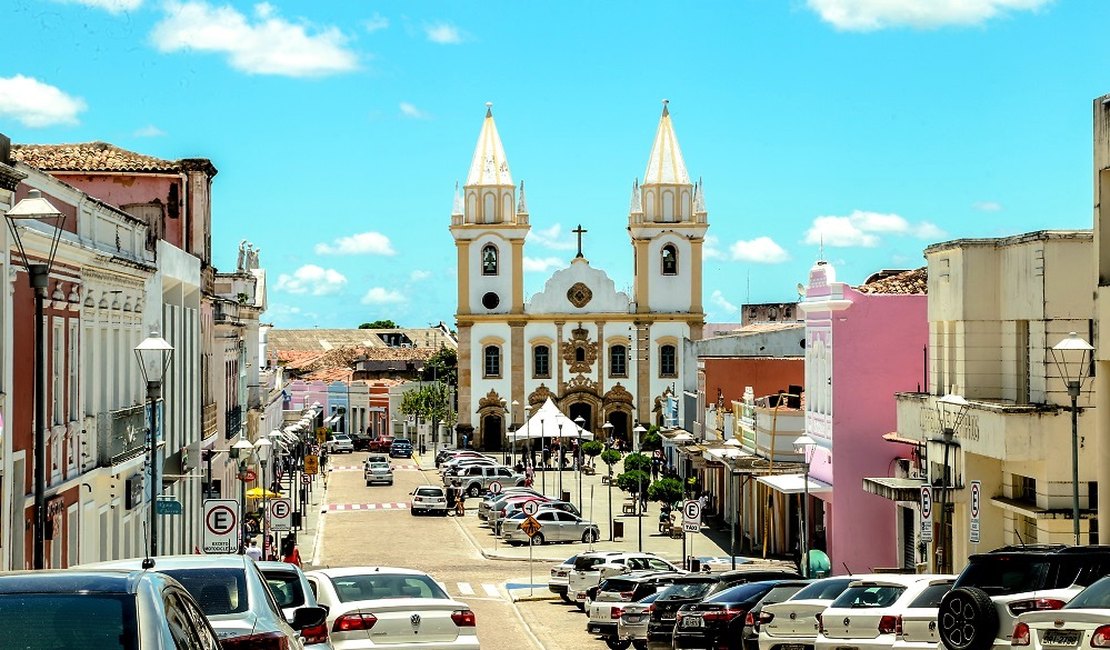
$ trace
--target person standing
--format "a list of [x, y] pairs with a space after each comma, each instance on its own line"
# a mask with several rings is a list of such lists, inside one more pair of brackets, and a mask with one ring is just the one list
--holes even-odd
[[456, 505], [459, 494], [459, 490], [456, 486], [457, 480], [447, 487], [446, 493], [448, 512], [452, 512], [456, 509]]
[[302, 562], [298, 547], [293, 533], [290, 533], [283, 541], [283, 562], [293, 564], [302, 568]]
[[249, 545], [244, 553], [255, 561], [261, 561], [262, 557], [262, 550], [258, 546], [257, 538], [252, 538]]

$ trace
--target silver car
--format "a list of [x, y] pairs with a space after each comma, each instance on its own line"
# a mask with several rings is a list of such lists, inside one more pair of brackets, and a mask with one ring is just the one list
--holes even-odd
[[[522, 504], [513, 504], [505, 510], [506, 516], [491, 521], [490, 526], [496, 536], [501, 536], [504, 530], [505, 522], [509, 522], [509, 526], [515, 528], [526, 517], [522, 510]], [[557, 510], [581, 517], [581, 514], [576, 506], [568, 502], [558, 501], [546, 501], [539, 504], [538, 509], [538, 513], [547, 510]]]
[[364, 477], [366, 486], [370, 486], [376, 483], [392, 485], [394, 481], [394, 478], [392, 466], [387, 462], [382, 462], [368, 461], [364, 467]]
[[424, 512], [429, 513], [437, 513], [443, 516], [447, 516], [448, 506], [446, 492], [443, 487], [431, 485], [423, 485], [418, 487], [410, 493], [411, 498], [410, 505], [410, 514], [414, 516]]
[[647, 628], [654, 602], [660, 592], [656, 592], [636, 602], [623, 604], [620, 608], [621, 612], [617, 627], [617, 638], [622, 641], [629, 641], [636, 650], [645, 650], [647, 646]]
[[[308, 581], [300, 567], [290, 563], [264, 561], [255, 563], [263, 575], [276, 601], [288, 621], [292, 622], [297, 608], [304, 606], [318, 607], [318, 603]], [[300, 633], [305, 650], [332, 650], [333, 646], [330, 640], [326, 620], [318, 626], [301, 629]]]
[[[584, 520], [577, 516], [569, 513], [556, 510], [545, 510], [537, 513], [534, 517], [541, 526], [541, 530], [531, 537], [531, 544], [543, 544], [547, 542], [578, 542], [589, 543], [596, 542], [600, 536], [597, 524], [591, 521]], [[503, 526], [503, 539], [510, 544], [529, 544], [529, 538], [518, 525], [512, 525], [512, 519], [509, 524]]]

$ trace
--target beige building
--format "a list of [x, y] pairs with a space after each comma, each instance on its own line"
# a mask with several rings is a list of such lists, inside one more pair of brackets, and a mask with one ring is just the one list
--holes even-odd
[[[919, 461], [899, 499], [911, 504], [926, 481], [934, 487], [933, 542], [915, 541], [921, 562], [957, 570], [964, 565], [969, 554], [1009, 544], [1072, 543], [1072, 504], [1071, 423], [1068, 393], [1048, 350], [1074, 330], [1088, 340], [1093, 331], [1091, 287], [1076, 280], [1091, 275], [1091, 231], [1043, 231], [1002, 238], [960, 240], [932, 245], [924, 251], [928, 262], [929, 373], [928, 392], [897, 394], [897, 435], [886, 437], [901, 444], [915, 440], [913, 457]], [[1090, 503], [1097, 499], [1094, 412], [1085, 409], [1079, 414], [1079, 488], [1083, 543], [1089, 540]], [[937, 399], [949, 393], [963, 396], [971, 405], [945, 450], [937, 408]], [[981, 481], [980, 534], [978, 545], [971, 542], [970, 481]], [[1101, 380], [1089, 379], [1078, 401], [1082, 410], [1093, 406], [1093, 389]], [[951, 503], [949, 516], [942, 515], [942, 502]], [[944, 490], [946, 458], [950, 481]]]
[[567, 267], [552, 274], [541, 291], [525, 301], [523, 273], [525, 239], [531, 227], [522, 182], [517, 192], [491, 110], [487, 110], [462, 195], [456, 195], [450, 230], [457, 246], [459, 362], [459, 431], [481, 449], [498, 450], [505, 444], [507, 425], [524, 423], [528, 406], [535, 410], [550, 396], [570, 418], [583, 417], [587, 429], [598, 433], [605, 422], [613, 423], [613, 435], [627, 439], [636, 421], [653, 422], [661, 418], [662, 396], [684, 372], [683, 338], [700, 338], [704, 317], [702, 305], [702, 247], [708, 226], [701, 185], [690, 180], [668, 111], [664, 106], [643, 181], [634, 183], [628, 219], [590, 235], [609, 247], [622, 230], [630, 236], [635, 281], [632, 296], [616, 290], [613, 280], [585, 258], [580, 227], [578, 254]]
[[[1097, 283], [1096, 292], [1097, 318], [1097, 331], [1110, 326], [1110, 94], [1093, 100], [1094, 142], [1094, 227]], [[1110, 495], [1110, 382], [1102, 382], [1098, 385], [1095, 414], [1097, 426], [1096, 456], [1098, 483], [1105, 487], [1104, 495]], [[1110, 370], [1110, 347], [1100, 345], [1100, 339], [1090, 341], [1096, 348], [1096, 374], [1105, 377]], [[1098, 503], [1099, 521], [1110, 521], [1110, 496], [1106, 496]]]

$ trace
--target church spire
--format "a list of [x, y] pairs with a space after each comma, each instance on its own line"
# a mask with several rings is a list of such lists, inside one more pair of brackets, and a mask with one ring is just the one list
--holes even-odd
[[662, 112], [645, 175], [644, 185], [665, 184], [689, 184], [690, 180], [673, 126], [668, 107], [669, 100], [664, 99]]
[[495, 124], [492, 113], [492, 103], [486, 102], [487, 112], [479, 135], [466, 183], [466, 187], [477, 186], [514, 186], [504, 149]]
[[455, 187], [454, 200], [453, 205], [452, 216], [462, 216], [464, 213], [464, 203], [463, 198], [459, 191], [459, 184], [456, 180]]
[[518, 202], [516, 213], [519, 215], [527, 215], [528, 212], [525, 194], [525, 184], [523, 180], [520, 183]]
[[695, 220], [704, 221], [704, 218], [707, 213], [705, 204], [704, 189], [703, 181], [700, 177], [695, 185], [695, 189], [693, 201], [693, 209]]
[[639, 183], [635, 178], [630, 201], [630, 215], [643, 215], [642, 201]]

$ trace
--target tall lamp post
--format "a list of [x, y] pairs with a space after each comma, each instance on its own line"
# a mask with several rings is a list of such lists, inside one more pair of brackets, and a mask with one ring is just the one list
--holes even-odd
[[540, 418], [541, 432], [540, 442], [541, 446], [541, 455], [540, 460], [544, 471], [541, 473], [541, 494], [546, 495], [546, 463], [543, 457], [543, 451], [546, 449], [545, 436], [544, 418]]
[[[637, 509], [638, 527], [638, 551], [643, 552], [643, 514], [641, 506], [644, 502], [643, 487], [643, 470], [641, 469], [638, 475]], [[641, 426], [638, 422], [632, 431], [635, 435], [634, 442], [634, 447], [637, 454], [641, 454], [641, 436], [648, 430]]]
[[[41, 195], [39, 190], [31, 189], [26, 198], [21, 200], [7, 212], [6, 219], [24, 266], [27, 271], [29, 283], [34, 293], [34, 335], [35, 351], [34, 374], [34, 502], [33, 569], [40, 570], [46, 567], [44, 546], [46, 522], [45, 491], [45, 469], [46, 379], [45, 375], [44, 302], [47, 292], [50, 270], [54, 260], [66, 216]], [[39, 222], [54, 230], [43, 234], [49, 239], [48, 252], [44, 260], [41, 255], [35, 255], [35, 263], [28, 257], [22, 237], [20, 225], [31, 230], [31, 223]]]
[[803, 577], [809, 578], [809, 562], [808, 553], [810, 549], [809, 494], [808, 489], [812, 449], [816, 443], [812, 438], [804, 434], [794, 440], [793, 445], [795, 452], [803, 456], [805, 463], [804, 484], [802, 507], [802, 532], [800, 536], [801, 544], [801, 559], [800, 564]]
[[[607, 462], [608, 482], [608, 511], [609, 533], [609, 542], [614, 541], [613, 528], [612, 503], [612, 464]], [[606, 451], [611, 450], [611, 437], [613, 426], [608, 420], [602, 427], [605, 435], [605, 443]]]
[[267, 437], [261, 437], [254, 445], [254, 453], [260, 464], [261, 476], [260, 483], [262, 487], [261, 495], [262, 499], [262, 524], [264, 560], [270, 560], [269, 555], [271, 551], [269, 537], [268, 482], [267, 466], [272, 450], [272, 443]]
[[560, 420], [557, 424], [558, 432], [558, 436], [559, 452], [557, 458], [555, 459], [558, 465], [558, 487], [559, 499], [563, 499], [563, 461], [565, 457], [565, 443], [562, 434], [563, 424]]
[[1071, 402], [1072, 464], [1072, 508], [1074, 543], [1080, 545], [1079, 484], [1078, 469], [1078, 407], [1077, 402], [1083, 383], [1089, 376], [1091, 365], [1091, 358], [1094, 348], [1085, 340], [1078, 336], [1076, 332], [1071, 332], [1065, 338], [1051, 348], [1051, 353], [1061, 379], [1065, 382]]
[[162, 393], [162, 384], [172, 362], [174, 348], [163, 338], [159, 336], [157, 331], [152, 331], [151, 335], [138, 344], [134, 349], [135, 354], [140, 366], [141, 373], [146, 383], [149, 406], [149, 440], [150, 488], [151, 496], [148, 516], [149, 536], [149, 555], [153, 557], [158, 555], [158, 535], [156, 505], [157, 499], [161, 492], [161, 486], [158, 474], [157, 453], [157, 403]]
[[585, 419], [580, 415], [573, 420], [578, 427], [578, 444], [576, 450], [576, 455], [575, 460], [578, 471], [578, 483], [579, 511], [584, 513], [583, 506], [582, 481], [582, 456], [581, 447], [583, 438], [581, 433], [584, 431]]
[[237, 477], [239, 481], [240, 489], [239, 499], [240, 507], [239, 519], [240, 523], [239, 544], [239, 555], [245, 551], [246, 541], [243, 537], [242, 531], [244, 530], [243, 523], [246, 517], [246, 480], [247, 460], [253, 451], [254, 446], [249, 440], [241, 437], [239, 441], [232, 445], [230, 454], [232, 458], [239, 460]]
[[[726, 463], [729, 470], [729, 483], [728, 487], [729, 493], [730, 509], [732, 517], [730, 528], [730, 552], [731, 566], [732, 570], [736, 570], [736, 541], [737, 523], [739, 508], [736, 502], [735, 485], [735, 479], [736, 473], [730, 463]], [[740, 449], [741, 443], [734, 437], [729, 437], [724, 446], [730, 449]]]
[[937, 400], [936, 405], [938, 420], [941, 426], [942, 440], [933, 440], [944, 445], [943, 481], [940, 500], [941, 526], [940, 546], [935, 561], [937, 573], [949, 573], [952, 541], [950, 533], [951, 521], [950, 505], [948, 501], [948, 491], [951, 483], [950, 470], [950, 449], [954, 444], [955, 434], [967, 413], [970, 405], [961, 395], [947, 394]]

